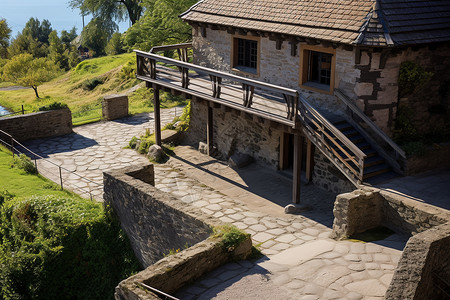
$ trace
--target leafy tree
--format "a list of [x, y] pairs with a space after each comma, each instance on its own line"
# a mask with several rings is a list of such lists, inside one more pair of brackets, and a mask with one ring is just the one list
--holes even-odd
[[28, 34], [23, 34], [21, 33], [13, 40], [8, 48], [8, 52], [9, 58], [21, 54], [26, 53], [30, 54], [34, 57], [38, 58], [39, 57], [46, 57], [48, 53], [48, 46], [38, 41]]
[[0, 58], [6, 58], [7, 56], [7, 48], [9, 44], [9, 41], [11, 30], [8, 25], [5, 19], [0, 19]]
[[93, 18], [83, 30], [81, 34], [81, 44], [86, 47], [94, 51], [94, 56], [98, 56], [105, 53], [105, 49], [107, 42], [111, 37], [113, 33], [111, 26], [112, 21], [106, 21], [99, 18]]
[[119, 54], [124, 52], [123, 47], [123, 45], [121, 35], [121, 34], [117, 32], [113, 34], [106, 47], [105, 50], [108, 55], [114, 55]]
[[36, 40], [39, 42], [47, 44], [49, 43], [49, 36], [52, 31], [51, 24], [48, 20], [44, 19], [42, 23], [36, 18], [30, 18], [22, 32], [22, 34], [26, 35], [30, 35]]
[[77, 36], [76, 27], [73, 27], [70, 31], [62, 30], [61, 33], [61, 40], [65, 45], [67, 50], [71, 48], [71, 43]]
[[3, 67], [2, 80], [12, 82], [22, 86], [31, 86], [35, 92], [36, 97], [39, 98], [37, 89], [39, 85], [52, 79], [58, 74], [59, 69], [53, 62], [46, 58], [35, 58], [30, 54], [20, 54], [15, 56], [7, 63]]
[[84, 12], [91, 12], [95, 17], [100, 18], [106, 20], [114, 20], [121, 21], [125, 20], [125, 16], [129, 16], [128, 17], [132, 24], [136, 23], [140, 18], [142, 14], [143, 10], [142, 5], [141, 7], [142, 0], [71, 0], [69, 3], [72, 8], [77, 8]]
[[127, 31], [124, 38], [124, 42], [129, 50], [134, 47], [144, 50], [148, 50], [157, 45], [184, 42], [191, 39], [191, 27], [180, 19], [179, 15], [197, 2], [196, 0], [143, 0], [143, 5], [145, 8], [145, 12], [142, 18]]
[[68, 51], [65, 46], [61, 40], [58, 36], [56, 30], [50, 33], [49, 38], [49, 44], [50, 42], [49, 50], [49, 54], [48, 58], [50, 59], [61, 68], [65, 70], [66, 70], [70, 69], [69, 62]]

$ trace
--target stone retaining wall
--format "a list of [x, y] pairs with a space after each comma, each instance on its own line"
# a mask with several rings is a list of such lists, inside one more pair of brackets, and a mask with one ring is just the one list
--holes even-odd
[[[154, 170], [153, 165], [127, 167], [122, 169], [104, 172], [104, 194], [105, 204], [111, 207], [120, 220], [121, 226], [127, 235], [137, 258], [146, 269], [139, 273], [121, 282], [116, 288], [115, 299], [160, 299], [157, 295], [141, 287], [140, 282], [169, 294], [174, 293], [185, 284], [199, 278], [208, 272], [231, 260], [244, 259], [250, 254], [252, 245], [250, 235], [242, 242], [234, 248], [226, 249], [222, 246], [222, 237], [211, 237], [212, 227], [225, 224], [204, 214], [196, 208], [155, 188], [154, 183]], [[181, 249], [182, 251], [164, 258], [171, 250]]]
[[450, 221], [450, 213], [447, 211], [428, 204], [418, 202], [390, 192], [367, 188], [363, 190], [356, 190], [350, 193], [341, 194], [337, 196], [333, 212], [335, 217], [332, 236], [335, 238], [346, 238], [356, 233], [363, 232], [367, 230], [381, 225], [389, 228], [397, 232], [409, 235], [413, 235]]
[[108, 120], [113, 120], [124, 117], [128, 116], [128, 96], [124, 95], [109, 95], [105, 96], [102, 102], [102, 113], [103, 119]]
[[403, 252], [390, 285], [385, 296], [386, 299], [396, 299], [400, 300], [411, 299], [425, 299], [434, 300], [447, 299], [448, 295], [445, 294], [442, 289], [448, 289], [448, 284], [450, 280], [450, 223], [446, 223], [425, 231], [410, 238]]
[[412, 235], [403, 252], [385, 298], [402, 300], [409, 299], [444, 299], [445, 295], [442, 290], [450, 280], [450, 212], [433, 206], [415, 201], [393, 193], [374, 189], [365, 189], [339, 195], [336, 200], [334, 210], [335, 216], [331, 238], [340, 239], [346, 238], [356, 233], [380, 226], [386, 226], [395, 231]]
[[64, 135], [72, 132], [72, 121], [71, 112], [68, 108], [57, 110], [45, 111], [9, 117], [0, 118], [0, 129], [12, 135], [15, 139], [19, 141]]
[[138, 283], [143, 283], [149, 286], [169, 294], [173, 294], [187, 283], [195, 280], [199, 278], [203, 275], [232, 260], [246, 259], [251, 250], [252, 245], [250, 236], [231, 252], [227, 252], [220, 246], [221, 240], [212, 238], [197, 244], [177, 254], [166, 257], [139, 273], [121, 282], [116, 289], [115, 298], [119, 300], [132, 299], [161, 299], [150, 291], [140, 287]]
[[212, 231], [211, 227], [215, 224], [211, 218], [197, 211], [197, 209], [157, 189], [151, 185], [154, 181], [153, 165], [143, 166], [137, 166], [104, 172], [104, 196], [105, 204], [110, 206], [119, 218], [123, 229], [129, 238], [135, 254], [142, 266], [147, 267], [162, 258], [173, 249], [184, 249], [208, 238]]
[[329, 159], [324, 156], [317, 148], [314, 155], [314, 164], [312, 180], [313, 184], [322, 188], [329, 191], [336, 193], [344, 193], [352, 191], [356, 188], [336, 167], [336, 166], [331, 163]]

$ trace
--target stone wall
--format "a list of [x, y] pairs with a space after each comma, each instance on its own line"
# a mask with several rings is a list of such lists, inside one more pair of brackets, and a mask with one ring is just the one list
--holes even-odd
[[128, 116], [128, 96], [124, 95], [109, 95], [105, 96], [102, 102], [102, 113], [103, 119], [108, 120], [113, 120], [124, 117]]
[[45, 111], [9, 117], [0, 118], [0, 129], [12, 135], [15, 139], [19, 141], [64, 135], [72, 132], [72, 124], [71, 111], [68, 109]]
[[147, 267], [162, 258], [173, 249], [184, 249], [208, 238], [211, 233], [211, 227], [216, 223], [213, 219], [197, 211], [197, 209], [157, 189], [149, 183], [154, 183], [153, 165], [143, 167], [139, 166], [104, 172], [104, 194], [105, 204], [111, 207], [120, 220], [121, 226], [129, 238], [135, 254], [142, 266]]
[[334, 165], [333, 165], [328, 158], [326, 158], [317, 148], [314, 154], [314, 164], [312, 180], [313, 184], [322, 188], [329, 191], [336, 193], [344, 193], [352, 191], [356, 188]]
[[448, 284], [450, 280], [450, 223], [446, 223], [425, 231], [410, 238], [403, 252], [393, 276], [391, 283], [385, 296], [386, 299], [405, 300], [418, 300], [423, 299], [436, 300], [447, 299], [448, 295], [443, 292], [443, 288], [448, 291]]
[[450, 244], [450, 212], [439, 208], [400, 196], [390, 192], [367, 188], [363, 190], [359, 190], [337, 196], [333, 212], [335, 216], [331, 238], [340, 239], [346, 238], [355, 233], [363, 232], [369, 229], [380, 226], [384, 226], [401, 233], [413, 235], [408, 241], [384, 299], [413, 300], [427, 299], [434, 300], [444, 299], [445, 295], [442, 291], [450, 281]]
[[443, 143], [441, 144], [434, 144], [428, 147], [425, 154], [420, 156], [415, 156], [409, 157], [407, 158], [404, 175], [411, 175], [431, 170], [438, 168], [446, 167], [450, 167], [450, 143]]
[[[256, 121], [250, 116], [235, 110], [227, 112], [219, 108], [213, 109], [214, 131], [214, 145], [226, 160], [233, 154], [237, 152], [247, 154], [253, 157], [256, 161], [261, 162], [275, 169], [279, 166], [280, 137], [283, 133], [282, 129], [274, 129], [262, 122]], [[191, 144], [196, 145], [199, 141], [206, 142], [206, 136], [207, 102], [193, 100], [191, 103], [191, 116], [189, 128], [185, 137], [185, 141]]]
[[133, 299], [161, 299], [147, 289], [141, 287], [138, 283], [143, 283], [148, 286], [155, 288], [168, 294], [172, 294], [189, 282], [191, 282], [199, 278], [203, 275], [232, 260], [236, 260], [245, 259], [251, 251], [252, 244], [250, 236], [231, 252], [224, 251], [220, 238], [210, 238], [176, 254], [164, 258], [149, 267], [143, 271], [121, 282], [116, 288], [115, 298], [118, 300]]
[[333, 212], [335, 217], [333, 225], [333, 230], [332, 237], [339, 239], [346, 238], [355, 233], [363, 232], [369, 229], [379, 226], [384, 226], [401, 233], [409, 235], [413, 235], [427, 230], [435, 226], [446, 223], [450, 220], [450, 214], [448, 211], [389, 192], [370, 188], [366, 188], [362, 190], [356, 190], [350, 193], [338, 195], [336, 199]]

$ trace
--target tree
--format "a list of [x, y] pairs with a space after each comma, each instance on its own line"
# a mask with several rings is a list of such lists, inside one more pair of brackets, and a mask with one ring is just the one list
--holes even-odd
[[110, 23], [113, 21], [106, 21], [99, 18], [93, 18], [83, 30], [81, 34], [81, 44], [86, 47], [94, 51], [94, 56], [98, 56], [105, 53], [105, 49], [107, 42], [111, 37], [114, 31], [112, 29]]
[[5, 19], [0, 19], [0, 58], [6, 58], [7, 56], [7, 48], [9, 45], [9, 41], [11, 30], [8, 25]]
[[61, 33], [61, 41], [66, 45], [66, 49], [70, 49], [71, 47], [71, 43], [77, 36], [76, 27], [73, 27], [70, 31], [62, 30]]
[[58, 36], [56, 30], [50, 33], [49, 38], [49, 53], [48, 58], [50, 59], [61, 68], [65, 70], [69, 70], [70, 68], [69, 63], [68, 50], [66, 50], [65, 44], [63, 44], [61, 40]]
[[9, 62], [4, 65], [3, 69], [2, 80], [12, 82], [22, 86], [28, 86], [32, 87], [37, 98], [39, 98], [37, 89], [39, 85], [52, 79], [58, 74], [59, 69], [53, 62], [46, 58], [35, 58], [30, 54], [19, 54], [11, 59]]
[[49, 43], [49, 36], [52, 31], [51, 23], [48, 20], [44, 19], [41, 24], [41, 22], [36, 18], [30, 18], [29, 20], [22, 31], [22, 34], [26, 35], [30, 35], [36, 40], [39, 42], [47, 44]]
[[95, 18], [100, 18], [104, 20], [112, 20], [121, 21], [125, 20], [125, 16], [127, 15], [132, 24], [136, 23], [140, 18], [142, 14], [143, 10], [142, 5], [141, 7], [142, 0], [70, 0], [69, 4], [72, 8], [76, 8], [80, 9], [83, 13], [87, 12], [91, 12]]
[[106, 47], [105, 50], [108, 55], [114, 55], [124, 53], [123, 46], [121, 35], [121, 34], [117, 32], [113, 34]]
[[142, 50], [150, 50], [153, 46], [165, 44], [185, 42], [191, 39], [191, 27], [180, 19], [178, 16], [198, 1], [196, 0], [143, 0], [143, 5], [145, 8], [145, 12], [142, 18], [125, 33], [124, 42], [128, 49], [136, 47]]
[[9, 58], [21, 54], [26, 53], [30, 54], [34, 57], [38, 58], [39, 57], [46, 57], [48, 53], [48, 46], [34, 39], [31, 35], [27, 34], [21, 34], [16, 35], [18, 36], [13, 40], [8, 48], [8, 52]]

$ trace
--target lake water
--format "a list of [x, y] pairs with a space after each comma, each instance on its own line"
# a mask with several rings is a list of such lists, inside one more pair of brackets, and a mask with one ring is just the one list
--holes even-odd
[[2, 115], [8, 113], [8, 111], [4, 108], [1, 106], [0, 107], [0, 115]]
[[[45, 19], [49, 20], [53, 29], [58, 31], [59, 34], [61, 30], [70, 30], [74, 25], [77, 29], [77, 33], [81, 33], [83, 21], [78, 9], [72, 10], [68, 4], [69, 0], [20, 0], [0, 0], [0, 19], [6, 19], [8, 25], [12, 30], [11, 37], [15, 37], [24, 27], [26, 23], [31, 17], [38, 18], [41, 22]], [[124, 32], [129, 26], [129, 22], [123, 22], [119, 24], [119, 31]], [[85, 25], [89, 22], [91, 18], [90, 16], [85, 16]]]

